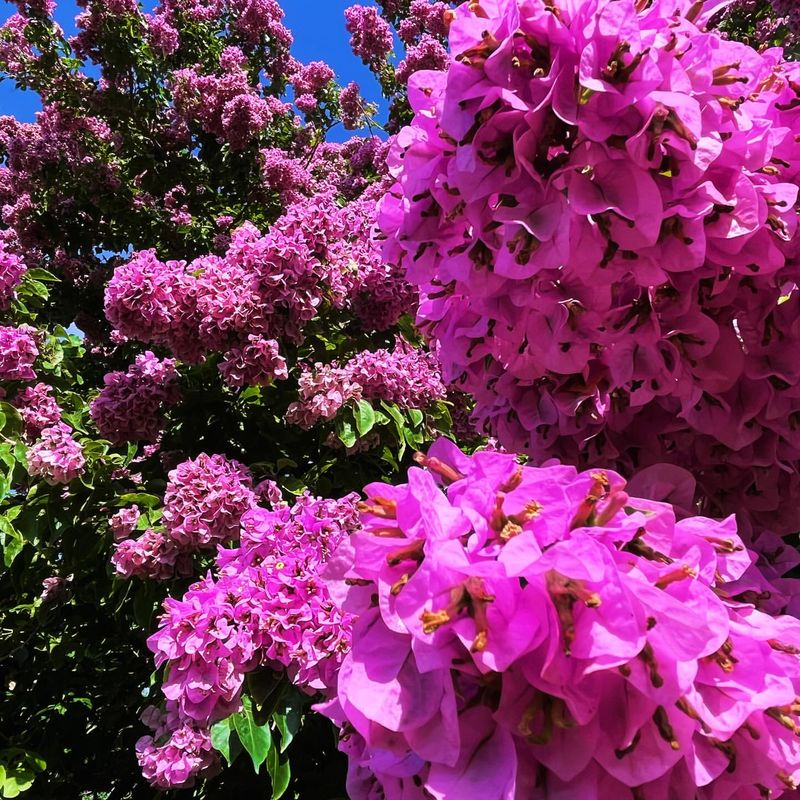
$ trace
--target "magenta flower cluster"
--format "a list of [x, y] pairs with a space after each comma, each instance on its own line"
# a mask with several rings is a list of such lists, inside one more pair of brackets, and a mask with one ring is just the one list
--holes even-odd
[[[168, 664], [168, 676], [162, 688], [167, 699], [167, 722], [156, 735], [186, 730], [194, 731], [190, 740], [196, 748], [212, 723], [238, 710], [244, 675], [257, 669], [286, 670], [292, 681], [311, 693], [332, 687], [344, 653], [349, 649], [350, 616], [335, 607], [319, 574], [321, 566], [339, 542], [359, 525], [354, 495], [338, 501], [317, 499], [305, 494], [292, 506], [279, 502], [272, 511], [257, 507], [244, 514], [239, 547], [218, 551], [218, 577], [208, 576], [190, 588], [182, 599], [167, 598], [159, 630], [147, 641], [159, 665]], [[162, 787], [182, 785], [192, 774], [208, 767], [205, 759], [199, 757], [189, 771], [170, 773], [170, 764], [181, 761], [179, 753], [159, 751], [151, 737], [144, 737], [137, 748], [147, 778]]]
[[130, 537], [133, 532], [136, 528], [141, 515], [138, 505], [134, 504], [133, 506], [121, 509], [110, 518], [109, 523], [115, 541], [119, 542]]
[[377, 9], [373, 6], [354, 5], [347, 8], [344, 13], [347, 31], [351, 34], [350, 45], [351, 49], [356, 56], [360, 57], [365, 64], [376, 70], [380, 69], [393, 49], [393, 41], [391, 27], [379, 14]]
[[327, 303], [338, 309], [350, 306], [363, 323], [389, 327], [415, 300], [401, 269], [386, 267], [369, 233], [375, 213], [375, 201], [361, 199], [339, 209], [330, 192], [292, 204], [265, 235], [248, 222], [233, 231], [225, 257], [207, 255], [190, 262], [160, 261], [153, 250], [140, 251], [116, 271], [107, 286], [105, 296], [105, 315], [118, 332], [132, 339], [167, 346], [178, 358], [197, 363], [211, 350], [225, 353], [219, 370], [230, 385], [261, 384], [288, 376], [286, 364], [279, 352], [279, 341], [300, 344], [306, 326]]
[[388, 236], [387, 261], [402, 264], [421, 293], [419, 323], [438, 340], [445, 378], [476, 398], [475, 420], [512, 449], [575, 463], [606, 465], [629, 473], [648, 464], [671, 461], [697, 475], [705, 511], [715, 515], [737, 510], [756, 525], [791, 532], [795, 497], [800, 496], [800, 441], [797, 430], [800, 336], [797, 325], [800, 241], [796, 208], [800, 170], [800, 65], [783, 61], [779, 48], [759, 52], [703, 28], [713, 8], [687, 0], [588, 0], [555, 5], [545, 0], [495, 0], [465, 3], [454, 11], [449, 31], [451, 58], [445, 72], [416, 72], [408, 87], [414, 123], [399, 134], [389, 161], [397, 183], [382, 202], [380, 223]]
[[116, 543], [112, 563], [121, 577], [160, 580], [168, 580], [176, 575], [185, 576], [192, 574], [192, 554], [198, 551], [211, 549], [238, 538], [241, 518], [256, 502], [249, 471], [239, 463], [219, 455], [201, 453], [196, 459], [183, 462], [170, 472], [164, 498], [163, 531], [148, 529], [136, 538], [130, 538], [140, 518], [137, 506], [120, 510], [109, 521]]
[[245, 346], [233, 348], [225, 353], [219, 365], [219, 371], [225, 383], [234, 388], [249, 386], [266, 386], [276, 379], [284, 380], [288, 378], [288, 371], [286, 360], [280, 355], [278, 343], [274, 340], [251, 334]]
[[14, 296], [14, 292], [22, 277], [26, 270], [26, 266], [20, 256], [7, 248], [3, 240], [0, 238], [0, 310], [7, 308]]
[[52, 387], [44, 383], [38, 383], [32, 386], [25, 387], [14, 399], [14, 404], [21, 416], [25, 425], [26, 437], [31, 440], [38, 438], [42, 430], [60, 422], [61, 416], [61, 409], [52, 393]]
[[333, 555], [326, 572], [334, 598], [355, 617], [351, 650], [340, 667], [336, 695], [322, 710], [342, 726], [341, 745], [350, 759], [349, 798], [496, 800], [571, 798], [650, 800], [681, 797], [721, 800], [780, 796], [800, 781], [800, 622], [794, 617], [763, 614], [728, 588], [754, 567], [733, 521], [691, 517], [677, 521], [671, 505], [628, 496], [623, 479], [610, 471], [579, 472], [568, 466], [521, 467], [516, 456], [489, 451], [466, 457], [449, 441], [440, 439], [401, 485], [370, 484], [360, 508], [363, 529], [350, 535]]
[[219, 455], [210, 456], [203, 453], [193, 460], [185, 461], [169, 473], [169, 479], [164, 498], [163, 520], [170, 538], [183, 547], [193, 549], [213, 548], [238, 537], [240, 521], [243, 514], [256, 502], [251, 487], [252, 480], [248, 470], [239, 463]]
[[196, 777], [210, 778], [219, 772], [221, 765], [219, 756], [212, 746], [209, 730], [181, 717], [173, 706], [162, 712], [151, 705], [142, 715], [142, 721], [151, 728], [152, 734], [140, 738], [136, 744], [136, 755], [144, 777], [155, 787], [160, 789], [187, 788], [194, 785]]
[[275, 115], [285, 113], [286, 105], [273, 97], [262, 98], [257, 91], [258, 87], [251, 84], [247, 72], [247, 57], [241, 50], [233, 46], [224, 48], [220, 57], [220, 74], [207, 74], [200, 71], [199, 67], [180, 69], [173, 73], [170, 84], [178, 119], [198, 126], [204, 131], [217, 137], [220, 141], [229, 143], [233, 149], [242, 150], [269, 125]]
[[39, 354], [36, 338], [37, 332], [32, 326], [22, 325], [18, 327], [0, 326], [0, 379], [5, 381], [16, 380], [28, 381], [37, 378], [32, 366]]
[[289, 406], [286, 416], [287, 422], [308, 429], [319, 421], [333, 418], [349, 400], [362, 399], [394, 403], [403, 408], [424, 409], [436, 400], [445, 398], [446, 391], [435, 354], [413, 347], [398, 336], [394, 350], [362, 351], [340, 367], [336, 362], [329, 364], [316, 363], [313, 368], [305, 367], [298, 380], [300, 399]]
[[38, 439], [27, 450], [28, 473], [33, 477], [41, 477], [50, 485], [67, 484], [83, 473], [86, 463], [82, 446], [72, 437], [73, 429], [61, 421], [42, 430]]
[[104, 378], [104, 386], [97, 397], [91, 403], [90, 414], [101, 435], [115, 444], [138, 441], [152, 443], [160, 437], [165, 422], [164, 413], [177, 402], [180, 396], [177, 373], [174, 359], [158, 359], [150, 350], [138, 356], [126, 372], [117, 371], [106, 374]]

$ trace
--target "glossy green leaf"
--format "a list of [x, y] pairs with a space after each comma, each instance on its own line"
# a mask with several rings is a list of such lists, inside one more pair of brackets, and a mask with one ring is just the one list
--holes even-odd
[[288, 760], [281, 760], [278, 748], [273, 745], [270, 749], [267, 761], [267, 767], [272, 783], [272, 800], [277, 800], [283, 796], [287, 789], [291, 778], [291, 772], [290, 765]]
[[336, 428], [337, 436], [346, 447], [353, 447], [358, 439], [357, 434], [351, 422], [347, 418], [341, 417], [337, 419]]
[[376, 421], [376, 417], [375, 412], [371, 404], [367, 401], [362, 399], [357, 399], [354, 413], [356, 425], [359, 435], [363, 436], [369, 432], [374, 426]]
[[211, 743], [215, 750], [221, 753], [229, 765], [232, 761], [231, 754], [230, 740], [232, 731], [233, 718], [229, 717], [214, 724], [211, 728], [210, 733]]
[[418, 409], [409, 409], [407, 413], [411, 421], [413, 426], [416, 428], [420, 427], [424, 419], [424, 413]]
[[271, 734], [268, 725], [258, 726], [253, 717], [251, 703], [249, 698], [243, 697], [243, 709], [233, 717], [234, 727], [241, 743], [252, 759], [254, 769], [258, 772], [260, 767], [267, 759], [272, 742]]

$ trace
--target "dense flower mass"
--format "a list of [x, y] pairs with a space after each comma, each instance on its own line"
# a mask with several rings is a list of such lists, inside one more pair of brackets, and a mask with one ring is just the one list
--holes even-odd
[[241, 516], [255, 503], [250, 474], [244, 466], [221, 455], [209, 455], [202, 453], [195, 459], [184, 462], [170, 472], [164, 500], [163, 520], [170, 538], [182, 547], [194, 549], [212, 548], [238, 537]]
[[36, 375], [32, 367], [39, 353], [35, 337], [36, 331], [31, 326], [24, 325], [19, 327], [0, 326], [0, 380], [34, 380]]
[[42, 430], [39, 438], [27, 451], [28, 472], [32, 476], [40, 476], [49, 484], [66, 484], [83, 473], [86, 463], [82, 447], [72, 436], [72, 429], [61, 421]]
[[192, 552], [183, 548], [163, 531], [148, 529], [135, 538], [126, 538], [117, 542], [111, 558], [111, 562], [117, 575], [125, 579], [136, 578], [143, 580], [165, 581], [178, 577], [187, 577], [193, 574]]
[[363, 398], [368, 400], [394, 403], [403, 408], [424, 409], [436, 400], [444, 398], [446, 393], [437, 359], [432, 353], [414, 348], [399, 337], [394, 350], [363, 351], [357, 354], [341, 367], [336, 363], [324, 365], [320, 363], [315, 364], [313, 369], [306, 368], [299, 378], [299, 400], [289, 406], [286, 417], [290, 423], [309, 428], [321, 419], [330, 419], [350, 400]]
[[97, 398], [91, 403], [91, 416], [102, 436], [117, 444], [129, 441], [155, 442], [161, 433], [164, 422], [163, 413], [178, 400], [180, 393], [177, 384], [178, 376], [173, 359], [158, 360], [152, 352], [148, 351], [137, 357], [126, 373], [120, 371], [108, 373], [104, 378], [104, 386]]
[[[220, 549], [217, 559], [219, 576], [208, 576], [191, 587], [183, 598], [167, 598], [160, 628], [148, 641], [158, 664], [170, 665], [163, 689], [171, 718], [169, 732], [187, 726], [195, 731], [207, 731], [209, 724], [238, 710], [244, 674], [257, 669], [286, 670], [293, 681], [311, 693], [331, 687], [350, 640], [350, 616], [336, 608], [318, 571], [344, 536], [359, 527], [354, 495], [338, 501], [317, 499], [305, 494], [292, 506], [279, 501], [272, 510], [256, 507], [244, 515], [239, 546], [234, 549]], [[148, 764], [154, 757], [152, 741], [143, 739], [139, 763]], [[180, 774], [179, 778], [159, 778], [161, 785], [181, 785], [188, 775]], [[166, 765], [173, 756], [168, 754], [161, 760]], [[166, 767], [157, 773], [167, 775]], [[206, 762], [198, 761], [197, 770]]]
[[[336, 308], [351, 307], [364, 326], [391, 327], [416, 299], [401, 269], [384, 265], [378, 247], [368, 236], [375, 214], [375, 201], [360, 199], [340, 208], [330, 190], [312, 198], [297, 199], [264, 235], [249, 222], [232, 232], [225, 256], [206, 255], [190, 262], [160, 261], [153, 250], [141, 251], [116, 270], [105, 290], [105, 315], [118, 332], [135, 340], [168, 346], [177, 357], [194, 364], [211, 350], [225, 353], [220, 370], [230, 386], [256, 385], [287, 376], [285, 364], [277, 349], [281, 339], [296, 345], [303, 341], [305, 327], [328, 304]], [[297, 176], [288, 175], [286, 185], [296, 192]], [[283, 166], [297, 161], [277, 151]], [[367, 165], [369, 159], [357, 153]]]
[[800, 494], [796, 351], [800, 241], [796, 208], [800, 167], [800, 65], [783, 61], [778, 48], [759, 52], [703, 28], [715, 6], [683, 0], [588, 0], [555, 5], [544, 0], [489, 0], [462, 5], [453, 12], [449, 32], [451, 59], [446, 72], [417, 72], [408, 85], [415, 122], [398, 136], [390, 161], [397, 183], [381, 205], [381, 225], [388, 236], [387, 261], [402, 264], [422, 295], [418, 321], [438, 340], [445, 378], [476, 398], [475, 419], [510, 448], [580, 464], [599, 464], [630, 472], [653, 463], [672, 462], [695, 473], [704, 510], [715, 515], [741, 510], [743, 522], [787, 533], [795, 530], [793, 498]]
[[442, 439], [409, 471], [407, 485], [370, 484], [360, 508], [363, 527], [342, 543], [326, 568], [334, 598], [355, 617], [352, 648], [340, 668], [336, 697], [323, 710], [343, 726], [341, 742], [350, 759], [349, 798], [496, 800], [574, 798], [648, 799], [778, 797], [800, 781], [797, 695], [800, 688], [800, 624], [796, 618], [763, 614], [729, 587], [752, 571], [751, 556], [737, 535], [735, 521], [690, 517], [677, 521], [671, 505], [628, 496], [623, 479], [610, 471], [580, 472], [569, 466], [522, 467], [513, 455], [480, 451], [470, 458]]
[[154, 707], [149, 707], [142, 716], [143, 721], [152, 729], [152, 735], [141, 737], [136, 745], [136, 754], [144, 777], [156, 788], [164, 789], [193, 786], [196, 777], [211, 777], [218, 772], [221, 766], [219, 756], [213, 748], [208, 730], [180, 717], [174, 708], [169, 708], [163, 713]]
[[109, 522], [115, 541], [120, 541], [129, 537], [135, 529], [141, 516], [138, 504], [133, 506], [121, 509], [110, 518]]
[[2, 239], [0, 239], [0, 310], [8, 307], [14, 295], [14, 291], [26, 269], [25, 265], [22, 259], [16, 254], [7, 249]]
[[354, 5], [345, 10], [346, 27], [351, 36], [350, 45], [354, 54], [361, 58], [364, 63], [374, 68], [378, 68], [384, 63], [393, 46], [391, 27], [378, 13], [378, 9], [371, 6]]
[[225, 382], [232, 387], [267, 385], [276, 379], [286, 379], [288, 375], [286, 360], [280, 355], [278, 343], [273, 339], [265, 339], [261, 336], [250, 334], [246, 345], [228, 350], [219, 365], [219, 370]]
[[26, 436], [30, 439], [36, 439], [44, 428], [54, 425], [61, 420], [61, 410], [54, 396], [52, 387], [44, 383], [38, 383], [32, 386], [25, 387], [16, 397], [14, 402], [25, 424]]

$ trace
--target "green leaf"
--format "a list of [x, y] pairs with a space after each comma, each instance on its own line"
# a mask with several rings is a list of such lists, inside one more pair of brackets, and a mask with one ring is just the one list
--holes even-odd
[[11, 534], [4, 532], [3, 540], [3, 562], [6, 567], [10, 567], [24, 547], [25, 543], [23, 538], [17, 531], [12, 529], [13, 533]]
[[374, 427], [376, 420], [375, 412], [371, 404], [368, 401], [361, 399], [356, 400], [355, 419], [357, 429], [360, 436], [364, 436]]
[[351, 422], [344, 417], [339, 417], [336, 422], [336, 430], [337, 436], [347, 448], [354, 446], [358, 438]]
[[211, 744], [225, 759], [229, 765], [232, 761], [230, 747], [230, 738], [232, 731], [233, 718], [229, 717], [214, 724], [211, 728], [210, 732]]
[[424, 419], [424, 413], [418, 409], [409, 409], [407, 412], [410, 419], [414, 428], [420, 427]]
[[[47, 270], [40, 268], [31, 268], [26, 271], [25, 276], [39, 281], [52, 282], [56, 282], [60, 279]], [[57, 329], [62, 326], [56, 326]]]
[[253, 717], [251, 703], [249, 697], [243, 697], [243, 709], [233, 717], [234, 727], [243, 746], [251, 757], [255, 771], [258, 772], [260, 767], [267, 759], [272, 742], [271, 734], [268, 726], [258, 726]]
[[290, 700], [286, 705], [285, 711], [281, 712], [276, 712], [273, 716], [276, 726], [280, 734], [280, 752], [282, 753], [286, 751], [300, 728], [302, 718], [302, 714], [300, 708], [294, 705]]
[[267, 767], [272, 783], [272, 800], [277, 800], [282, 797], [288, 787], [290, 781], [291, 775], [289, 760], [281, 761], [278, 749], [273, 745], [268, 753]]
[[8, 402], [0, 402], [0, 429], [5, 437], [11, 438], [21, 434], [24, 426], [22, 418], [18, 410]]
[[145, 493], [130, 493], [121, 495], [118, 499], [119, 501], [118, 505], [123, 506], [127, 506], [135, 504], [148, 509], [154, 508], [160, 505], [162, 501], [160, 497]]

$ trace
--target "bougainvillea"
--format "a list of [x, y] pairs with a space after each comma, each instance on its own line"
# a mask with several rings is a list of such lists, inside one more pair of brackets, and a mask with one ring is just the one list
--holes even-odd
[[17, 328], [13, 327], [0, 326], [0, 378], [7, 381], [14, 380], [34, 380], [36, 375], [33, 369], [33, 364], [38, 355], [38, 349], [34, 336], [35, 330], [29, 326], [24, 325]]
[[[331, 502], [304, 495], [292, 506], [279, 501], [271, 511], [260, 507], [244, 514], [239, 547], [218, 552], [218, 577], [210, 576], [193, 585], [182, 599], [168, 598], [159, 630], [147, 640], [159, 664], [169, 664], [168, 677], [163, 686], [168, 708], [159, 736], [168, 731], [172, 740], [180, 730], [193, 730], [192, 747], [199, 747], [211, 724], [240, 709], [244, 675], [259, 669], [287, 671], [292, 681], [311, 694], [334, 685], [339, 665], [350, 644], [350, 617], [333, 603], [318, 570], [345, 535], [359, 527], [354, 496]], [[160, 787], [181, 786], [208, 766], [208, 761], [199, 757], [186, 772], [175, 768], [183, 762], [180, 754], [154, 750], [152, 738], [146, 737], [137, 746], [139, 759], [148, 778]], [[154, 760], [165, 765], [154, 770]]]
[[52, 394], [52, 387], [43, 383], [38, 383], [32, 386], [26, 386], [16, 397], [14, 402], [23, 420], [27, 437], [32, 440], [37, 438], [43, 429], [51, 426], [59, 422], [61, 417], [61, 410]]
[[337, 695], [324, 710], [343, 727], [342, 746], [350, 758], [350, 798], [553, 798], [776, 797], [797, 786], [800, 771], [796, 699], [800, 677], [800, 624], [794, 617], [766, 615], [727, 589], [751, 569], [751, 556], [738, 537], [734, 519], [677, 518], [671, 505], [628, 496], [623, 479], [606, 470], [581, 473], [567, 466], [522, 467], [513, 455], [487, 452], [468, 457], [442, 439], [409, 471], [407, 485], [370, 484], [360, 508], [363, 529], [350, 535], [334, 555], [327, 570], [344, 609], [356, 615], [352, 647], [339, 672]]
[[91, 416], [101, 434], [114, 443], [133, 441], [156, 442], [164, 423], [163, 413], [179, 399], [179, 391], [176, 381], [175, 361], [171, 359], [158, 360], [152, 352], [148, 351], [138, 356], [125, 373], [119, 371], [106, 374], [104, 378], [104, 387], [91, 404]]
[[382, 203], [382, 225], [389, 237], [387, 259], [403, 264], [422, 293], [419, 322], [438, 339], [445, 378], [476, 397], [476, 419], [509, 446], [543, 458], [555, 455], [577, 464], [603, 464], [629, 471], [666, 460], [694, 471], [707, 512], [743, 511], [747, 520], [790, 533], [794, 515], [785, 499], [798, 492], [798, 443], [794, 429], [796, 375], [785, 357], [796, 348], [796, 283], [800, 268], [796, 207], [800, 147], [795, 136], [798, 124], [798, 68], [774, 48], [761, 53], [704, 28], [712, 7], [684, 0], [647, 3], [595, 1], [570, 4], [556, 12], [543, 0], [460, 5], [450, 24], [451, 60], [445, 72], [417, 72], [409, 84], [415, 122], [399, 135], [390, 160], [397, 183]]
[[81, 446], [72, 436], [72, 429], [66, 424], [59, 422], [54, 425], [43, 429], [38, 439], [29, 449], [27, 455], [29, 475], [40, 476], [49, 484], [66, 484], [82, 473], [86, 463]]
[[[569, 796], [625, 796], [638, 768], [683, 797], [772, 797], [795, 780], [792, 700], [795, 629], [777, 615], [800, 613], [794, 528], [795, 485], [796, 117], [793, 17], [785, 3], [603, 0], [379, 0], [347, 9], [337, 33], [378, 81], [381, 100], [327, 51], [301, 63], [277, 0], [85, 0], [72, 27], [60, 3], [21, 0], [0, 31], [0, 82], [28, 91], [37, 110], [27, 120], [0, 115], [0, 651], [3, 707], [0, 796], [133, 797], [179, 787], [187, 797], [343, 798], [346, 767], [332, 723], [311, 708], [324, 699], [351, 759], [351, 796], [460, 797], [471, 793], [558, 797], [569, 762], [584, 781]], [[609, 487], [567, 467], [543, 468], [568, 499], [556, 512], [541, 498], [506, 521], [514, 485], [501, 505], [471, 464], [488, 465], [506, 443], [604, 471]], [[438, 457], [467, 472], [467, 492], [435, 489], [396, 512], [370, 492], [360, 525], [354, 491], [378, 479], [396, 485], [418, 451], [445, 433], [484, 453], [473, 462], [438, 445], [427, 465], [453, 481]], [[504, 562], [566, 508], [598, 525], [568, 527], [509, 579]], [[385, 553], [398, 524], [423, 551]], [[474, 531], [442, 545], [464, 511]], [[743, 525], [697, 518], [741, 508]], [[347, 570], [355, 545], [363, 577], [329, 580]], [[500, 644], [491, 631], [507, 620], [511, 628]], [[374, 621], [378, 653], [362, 633]], [[614, 466], [631, 477], [628, 500]], [[595, 671], [572, 676], [580, 657]], [[395, 682], [392, 657], [408, 659]], [[477, 434], [487, 422], [502, 442]], [[595, 514], [581, 502], [594, 489]]]

